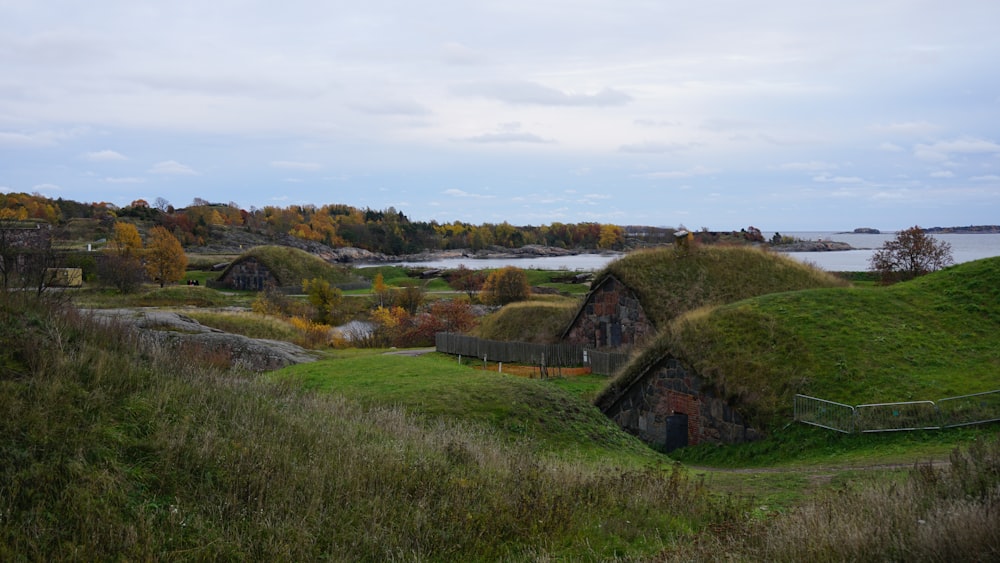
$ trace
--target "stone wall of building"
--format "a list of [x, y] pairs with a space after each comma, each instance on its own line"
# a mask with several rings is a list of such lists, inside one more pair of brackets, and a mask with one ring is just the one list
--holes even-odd
[[652, 334], [653, 328], [635, 294], [616, 278], [611, 276], [606, 279], [591, 292], [572, 325], [566, 332], [565, 340], [570, 343], [593, 348], [609, 348], [630, 347], [639, 343]]
[[222, 286], [240, 290], [262, 290], [269, 285], [279, 285], [269, 269], [255, 258], [250, 257], [232, 264], [230, 268], [218, 282]]
[[51, 226], [47, 225], [39, 225], [35, 227], [26, 227], [0, 228], [0, 235], [3, 239], [3, 245], [8, 248], [23, 250], [45, 250], [51, 247]]
[[[722, 399], [715, 396], [704, 384], [703, 380], [674, 358], [667, 358], [646, 374], [605, 410], [606, 414], [627, 431], [658, 448], [671, 449], [680, 445], [694, 445], [702, 443], [739, 443], [759, 438], [758, 432], [747, 424], [739, 412]], [[686, 421], [686, 435], [678, 443], [678, 436], [667, 436], [672, 432]]]
[[26, 276], [31, 277], [33, 272], [40, 274], [48, 264], [50, 256], [52, 231], [49, 224], [39, 224], [35, 226], [29, 227], [0, 226], [0, 270], [3, 274], [3, 283], [7, 284], [19, 276]]

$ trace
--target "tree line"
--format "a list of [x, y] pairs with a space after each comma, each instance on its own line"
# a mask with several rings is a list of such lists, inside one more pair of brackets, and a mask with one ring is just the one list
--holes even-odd
[[507, 222], [475, 224], [463, 222], [414, 221], [392, 207], [384, 210], [362, 209], [342, 204], [251, 207], [248, 211], [235, 203], [213, 203], [198, 197], [187, 207], [177, 208], [161, 197], [151, 203], [139, 198], [123, 208], [107, 202], [82, 203], [61, 198], [51, 199], [36, 194], [10, 193], [0, 195], [0, 219], [38, 220], [60, 225], [74, 219], [97, 219], [109, 236], [116, 222], [122, 219], [146, 221], [166, 229], [186, 247], [205, 245], [211, 242], [214, 231], [222, 227], [237, 228], [264, 235], [287, 235], [336, 247], [350, 246], [390, 255], [414, 254], [427, 250], [466, 249], [478, 250], [493, 246], [515, 248], [534, 244], [573, 249], [599, 249], [622, 250], [628, 238], [658, 242], [668, 237], [673, 229], [650, 227], [633, 228], [593, 222], [567, 223], [556, 222], [539, 226], [514, 226]]

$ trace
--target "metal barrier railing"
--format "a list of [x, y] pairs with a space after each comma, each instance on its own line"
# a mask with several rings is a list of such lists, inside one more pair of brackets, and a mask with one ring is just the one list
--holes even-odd
[[852, 406], [803, 395], [796, 395], [794, 399], [794, 416], [797, 421], [845, 433], [850, 433], [854, 432], [855, 410]]
[[942, 417], [943, 427], [953, 427], [1000, 421], [1000, 390], [985, 392], [948, 398], [939, 400], [937, 405]]
[[856, 417], [856, 426], [859, 432], [903, 431], [908, 430], [940, 429], [936, 404], [932, 401], [910, 401], [912, 402], [884, 403], [857, 405], [855, 409]]
[[794, 420], [844, 433], [863, 433], [939, 429], [1000, 421], [1000, 390], [984, 392], [936, 400], [867, 404], [852, 406], [814, 397], [798, 394], [794, 398]]

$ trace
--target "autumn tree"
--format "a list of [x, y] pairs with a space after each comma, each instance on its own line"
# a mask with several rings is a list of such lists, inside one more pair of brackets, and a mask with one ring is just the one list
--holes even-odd
[[387, 307], [391, 305], [393, 301], [392, 291], [384, 281], [384, 278], [381, 272], [378, 272], [373, 282], [372, 293], [374, 304], [378, 307]]
[[456, 270], [448, 275], [448, 283], [451, 288], [457, 291], [463, 291], [468, 295], [470, 300], [473, 300], [481, 289], [485, 281], [486, 275], [480, 270], [474, 270], [470, 269], [461, 263]]
[[145, 254], [145, 268], [149, 277], [159, 282], [161, 289], [167, 283], [172, 283], [181, 280], [185, 273], [188, 261], [182, 246], [175, 236], [162, 226], [156, 226], [150, 232], [149, 241]]
[[486, 304], [495, 305], [503, 305], [513, 302], [527, 299], [531, 291], [525, 272], [521, 269], [512, 266], [508, 266], [491, 272], [485, 281], [480, 296], [481, 300]]
[[303, 290], [306, 294], [309, 302], [316, 308], [315, 321], [329, 325], [336, 324], [339, 320], [339, 310], [343, 297], [342, 292], [339, 288], [331, 286], [328, 281], [320, 278], [303, 281]]
[[918, 225], [897, 233], [896, 238], [885, 242], [882, 247], [876, 250], [870, 259], [870, 270], [879, 274], [883, 283], [907, 280], [938, 270], [952, 264], [951, 246], [947, 242], [939, 241], [928, 235]]
[[598, 242], [598, 247], [602, 249], [617, 249], [621, 247], [624, 242], [624, 229], [615, 225], [606, 224], [601, 226], [599, 239]]
[[425, 298], [425, 291], [423, 287], [416, 283], [411, 281], [405, 281], [395, 298], [395, 303], [406, 311], [413, 316], [424, 302]]
[[143, 280], [143, 270], [140, 258], [140, 254], [142, 250], [142, 240], [137, 228], [133, 224], [124, 222], [116, 222], [113, 229], [113, 233], [105, 248], [100, 273], [103, 280], [114, 286], [122, 293], [129, 293], [135, 290]]

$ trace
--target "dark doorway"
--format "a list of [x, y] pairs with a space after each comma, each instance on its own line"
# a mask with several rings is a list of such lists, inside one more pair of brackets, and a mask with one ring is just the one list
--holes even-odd
[[666, 434], [665, 451], [669, 453], [674, 450], [688, 445], [688, 414], [678, 413], [673, 415], [668, 416], [666, 420]]

